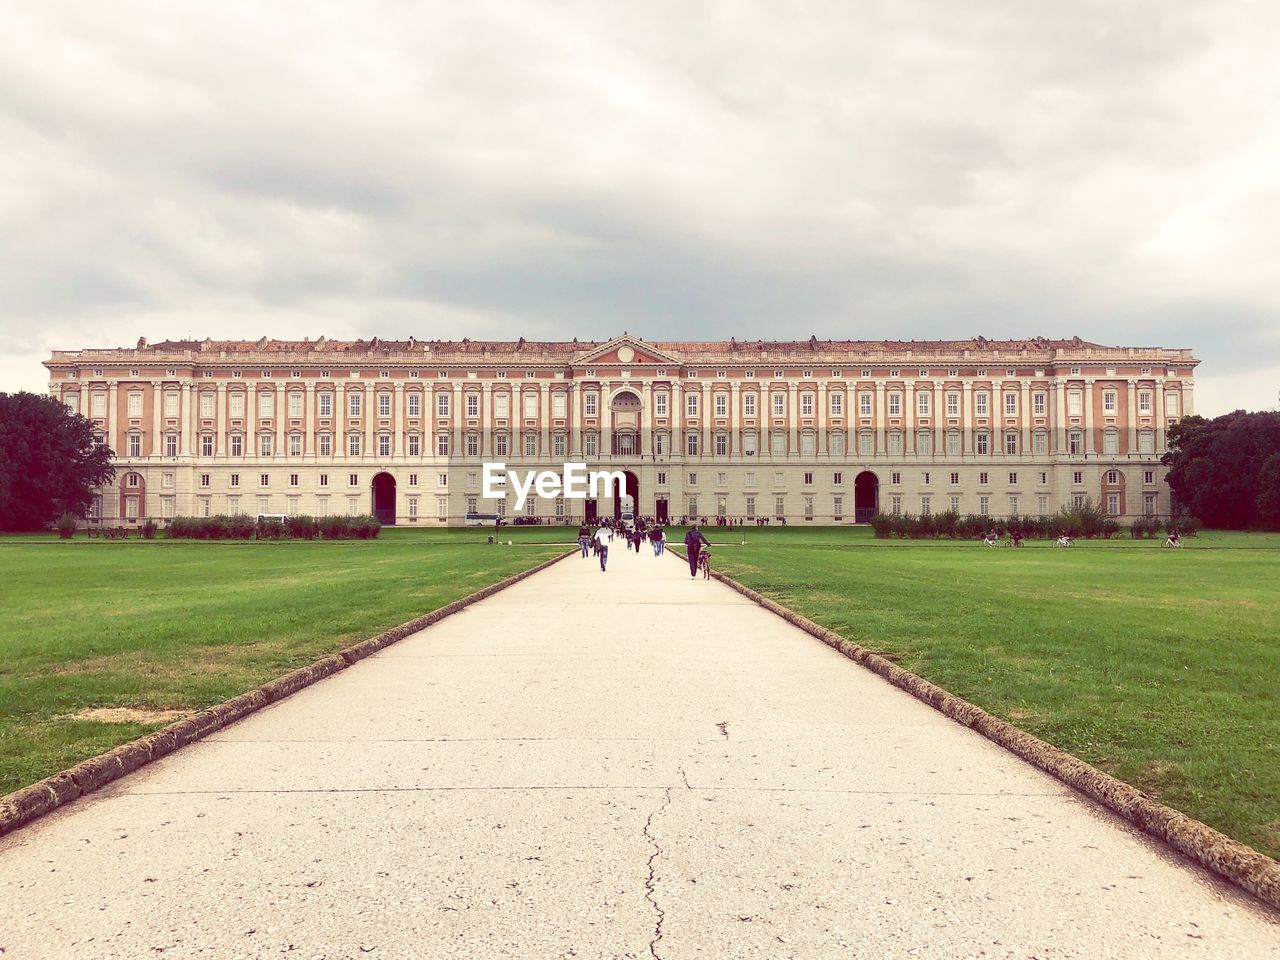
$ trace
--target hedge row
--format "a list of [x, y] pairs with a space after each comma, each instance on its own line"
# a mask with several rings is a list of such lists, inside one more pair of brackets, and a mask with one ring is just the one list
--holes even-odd
[[269, 519], [257, 521], [247, 515], [200, 518], [178, 517], [170, 521], [167, 528], [169, 538], [208, 540], [289, 539], [324, 540], [356, 539], [365, 540], [377, 538], [381, 529], [380, 521], [371, 516], [340, 516], [317, 518], [306, 516], [291, 517], [284, 521]]
[[[965, 539], [978, 539], [993, 531], [999, 536], [1011, 536], [1016, 532], [1028, 539], [1055, 539], [1064, 533], [1074, 538], [1110, 538], [1121, 530], [1120, 524], [1099, 507], [1087, 500], [1082, 506], [1066, 508], [1051, 516], [1019, 516], [1003, 518], [972, 515], [962, 517], [952, 511], [918, 516], [910, 514], [895, 515], [877, 514], [869, 520], [876, 537], [883, 539], [891, 537], [918, 539], [932, 538]], [[1130, 535], [1136, 539], [1155, 536], [1161, 529], [1178, 530], [1183, 534], [1193, 536], [1201, 529], [1200, 521], [1192, 517], [1181, 516], [1162, 521], [1156, 518], [1141, 518], [1130, 526]]]

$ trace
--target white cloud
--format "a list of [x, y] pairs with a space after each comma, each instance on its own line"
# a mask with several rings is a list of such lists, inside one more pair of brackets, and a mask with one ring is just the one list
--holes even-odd
[[1273, 159], [1280, 150], [1280, 69], [1271, 49], [1280, 7], [1229, 0], [1185, 2], [814, 3], [785, 8], [763, 3], [334, 3], [78, 4], [53, 0], [12, 11], [0, 42], [0, 385], [39, 388], [48, 350], [184, 336], [608, 336], [625, 327], [652, 337], [1074, 335], [1111, 343], [1193, 347], [1204, 359], [1202, 411], [1217, 379], [1239, 385], [1276, 355], [1280, 182]]

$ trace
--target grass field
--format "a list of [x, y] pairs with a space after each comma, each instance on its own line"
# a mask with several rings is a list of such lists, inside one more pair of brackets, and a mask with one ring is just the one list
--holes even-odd
[[1069, 551], [1038, 543], [1019, 550], [985, 548], [976, 543], [825, 538], [819, 530], [755, 536], [749, 531], [746, 547], [711, 530], [716, 568], [864, 646], [892, 654], [903, 666], [1272, 856], [1280, 856], [1280, 536], [1208, 533], [1178, 552], [1149, 541], [1084, 542]]
[[485, 538], [425, 538], [397, 532], [383, 540], [363, 542], [195, 543], [181, 541], [121, 542], [0, 539], [0, 794], [20, 787], [169, 722], [105, 723], [76, 716], [92, 708], [128, 706], [190, 711], [216, 703], [363, 638], [424, 613], [564, 551], [560, 547], [531, 545], [517, 549], [478, 546]]
[[[876, 541], [867, 529], [798, 526], [708, 530], [718, 568], [867, 647], [891, 653], [906, 667], [1275, 857], [1280, 847], [1280, 535], [1207, 532], [1178, 551], [1161, 549], [1157, 541], [1082, 542], [1070, 551], [1035, 542], [1020, 550], [988, 549], [972, 541]], [[576, 528], [503, 527], [514, 548], [484, 546], [491, 529], [387, 529], [378, 541], [331, 543], [58, 542], [51, 536], [0, 539], [0, 792], [25, 784], [160, 725], [103, 723], [75, 717], [93, 706], [198, 709], [554, 555], [576, 535]], [[669, 538], [678, 544], [684, 530], [668, 527]]]

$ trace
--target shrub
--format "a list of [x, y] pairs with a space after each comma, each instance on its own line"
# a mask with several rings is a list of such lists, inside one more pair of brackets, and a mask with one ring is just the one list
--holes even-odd
[[870, 518], [870, 524], [874, 532], [875, 537], [879, 539], [885, 539], [889, 537], [892, 531], [893, 525], [893, 517], [881, 513], [877, 513]]
[[157, 524], [153, 519], [148, 519], [139, 527], [139, 534], [142, 539], [154, 539], [158, 528]]
[[278, 540], [285, 536], [286, 532], [285, 524], [277, 519], [264, 519], [257, 520], [255, 532], [256, 538], [260, 540], [268, 539], [273, 540]]
[[1132, 539], [1149, 539], [1155, 536], [1159, 528], [1159, 521], [1152, 517], [1140, 517], [1131, 524], [1130, 528], [1130, 532]]
[[936, 536], [952, 539], [956, 538], [960, 523], [960, 517], [956, 512], [948, 510], [937, 515], [934, 522]]
[[316, 538], [318, 531], [318, 526], [315, 520], [309, 516], [290, 517], [286, 524], [287, 536], [297, 539], [312, 540]]
[[1203, 523], [1199, 518], [1189, 515], [1179, 515], [1170, 518], [1167, 528], [1171, 531], [1177, 529], [1182, 536], [1195, 537], [1203, 528]]
[[61, 515], [57, 520], [55, 525], [60, 538], [64, 540], [72, 538], [77, 528], [78, 522], [78, 518], [73, 514], [68, 512]]

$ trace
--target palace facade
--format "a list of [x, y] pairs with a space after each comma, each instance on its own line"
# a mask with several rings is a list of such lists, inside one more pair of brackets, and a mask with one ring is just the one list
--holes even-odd
[[640, 514], [662, 518], [729, 516], [818, 524], [864, 522], [873, 512], [1047, 515], [1088, 497], [1119, 518], [1171, 511], [1162, 465], [1167, 426], [1193, 411], [1193, 374], [1198, 361], [1185, 349], [1114, 347], [1068, 340], [651, 342], [626, 334], [606, 342], [448, 341], [169, 341], [123, 349], [58, 350], [47, 363], [52, 395], [93, 421], [117, 456], [117, 478], [95, 501], [94, 514], [106, 523], [220, 514], [377, 514], [386, 524], [455, 525], [493, 514], [511, 517], [514, 492], [505, 499], [482, 497], [482, 464], [503, 461], [512, 469], [562, 471], [564, 462], [585, 461], [591, 470], [621, 471], [627, 484], [601, 502], [530, 497], [523, 512], [548, 523], [616, 512], [628, 495]]

